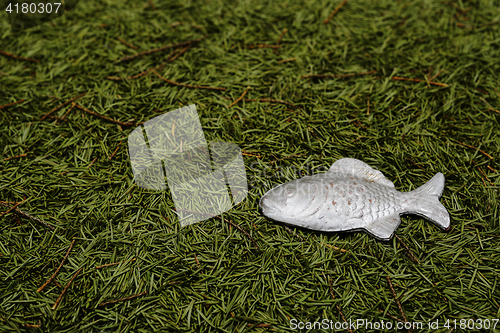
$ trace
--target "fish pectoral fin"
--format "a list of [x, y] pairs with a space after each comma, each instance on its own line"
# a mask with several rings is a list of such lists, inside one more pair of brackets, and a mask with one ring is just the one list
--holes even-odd
[[395, 231], [398, 227], [400, 225], [401, 221], [399, 214], [395, 213], [395, 214], [390, 215], [379, 218], [375, 220], [368, 225], [364, 227], [366, 231], [378, 239], [387, 241], [391, 239]]

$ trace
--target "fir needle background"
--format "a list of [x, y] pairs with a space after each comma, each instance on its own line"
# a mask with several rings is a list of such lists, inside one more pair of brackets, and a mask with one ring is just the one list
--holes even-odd
[[[11, 332], [225, 332], [290, 331], [290, 320], [312, 322], [326, 319], [341, 323], [351, 320], [421, 323], [439, 320], [439, 332], [449, 332], [444, 320], [491, 320], [500, 318], [500, 218], [499, 214], [500, 162], [500, 8], [495, 1], [211, 1], [105, 1], [81, 0], [75, 10], [39, 27], [13, 34], [4, 10], [0, 16], [0, 268], [0, 331]], [[257, 208], [260, 196], [275, 185], [327, 168], [341, 157], [357, 158], [382, 171], [400, 192], [413, 190], [441, 171], [447, 180], [441, 201], [451, 214], [451, 229], [446, 233], [419, 217], [405, 217], [393, 240], [382, 243], [363, 233], [318, 233], [286, 227], [262, 217]], [[220, 216], [180, 229], [170, 192], [148, 191], [134, 185], [127, 147], [127, 135], [139, 124], [161, 114], [191, 104], [196, 104], [207, 141], [231, 141], [242, 148], [250, 191], [245, 201]]]

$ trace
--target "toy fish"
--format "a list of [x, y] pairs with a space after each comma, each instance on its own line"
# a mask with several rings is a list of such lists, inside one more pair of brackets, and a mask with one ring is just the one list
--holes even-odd
[[447, 230], [450, 225], [450, 217], [445, 207], [439, 202], [444, 186], [445, 179], [443, 173], [437, 173], [432, 179], [422, 186], [410, 192], [398, 192], [393, 183], [386, 178], [380, 171], [375, 170], [360, 160], [349, 158], [337, 160], [326, 173], [308, 176], [277, 186], [266, 193], [261, 199], [259, 204], [263, 215], [274, 220], [301, 227], [326, 232], [363, 230], [381, 240], [390, 240], [401, 222], [400, 215], [407, 213], [419, 215], [429, 220], [442, 229]]

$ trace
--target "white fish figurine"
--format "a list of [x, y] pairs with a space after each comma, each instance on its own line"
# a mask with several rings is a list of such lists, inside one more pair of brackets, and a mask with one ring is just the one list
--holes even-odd
[[328, 232], [364, 230], [373, 236], [381, 240], [390, 240], [401, 222], [400, 215], [407, 213], [419, 215], [429, 220], [442, 229], [447, 230], [450, 225], [450, 218], [447, 209], [439, 202], [444, 186], [445, 179], [443, 173], [437, 173], [432, 179], [422, 186], [410, 192], [398, 192], [395, 188], [394, 184], [381, 173], [360, 160], [349, 158], [344, 158], [335, 162], [326, 173], [303, 177], [278, 186], [267, 192], [261, 199], [259, 204], [263, 215], [274, 220], [309, 229]]

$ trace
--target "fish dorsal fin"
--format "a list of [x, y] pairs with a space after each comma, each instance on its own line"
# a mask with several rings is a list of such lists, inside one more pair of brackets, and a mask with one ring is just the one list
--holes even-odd
[[353, 176], [365, 179], [371, 182], [376, 182], [383, 185], [394, 188], [394, 184], [389, 180], [379, 171], [374, 169], [365, 163], [359, 160], [351, 158], [344, 158], [337, 161], [333, 164], [329, 170], [329, 172], [333, 172], [342, 174], [346, 176]]

